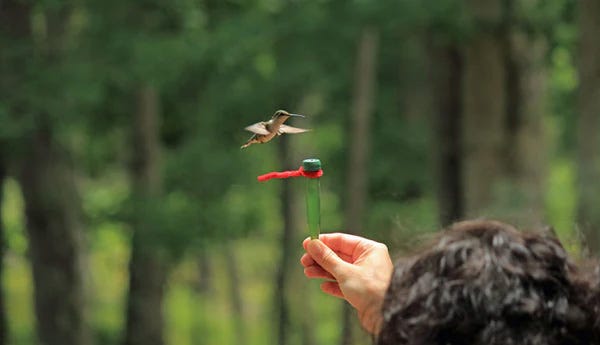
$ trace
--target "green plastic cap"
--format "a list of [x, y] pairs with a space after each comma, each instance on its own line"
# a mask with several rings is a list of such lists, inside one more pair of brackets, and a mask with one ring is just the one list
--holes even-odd
[[312, 159], [307, 159], [303, 160], [302, 164], [303, 168], [304, 171], [311, 172], [317, 171], [321, 169], [321, 162], [319, 159], [311, 158]]

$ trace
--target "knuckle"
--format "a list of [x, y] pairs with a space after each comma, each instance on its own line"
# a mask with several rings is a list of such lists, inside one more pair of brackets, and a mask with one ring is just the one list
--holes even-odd
[[389, 250], [387, 246], [387, 245], [378, 242], [375, 246], [375, 248], [377, 248], [379, 250], [387, 252]]
[[323, 262], [328, 265], [333, 265], [335, 262], [334, 258], [335, 254], [333, 251], [329, 250], [328, 250], [324, 252], [322, 258]]

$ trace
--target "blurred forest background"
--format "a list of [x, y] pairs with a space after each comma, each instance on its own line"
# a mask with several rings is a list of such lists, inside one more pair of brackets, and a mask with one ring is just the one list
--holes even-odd
[[[371, 340], [357, 327], [353, 311], [305, 279], [298, 261], [307, 232], [302, 179], [256, 182], [256, 176], [270, 171], [296, 169], [306, 157], [322, 159], [322, 230], [354, 232], [387, 243], [395, 255], [414, 245], [417, 239], [455, 220], [474, 217], [497, 218], [524, 227], [551, 224], [572, 253], [582, 255], [600, 249], [600, 0], [377, 0], [0, 0], [0, 128], [1, 244], [0, 344], [86, 345], [91, 344], [157, 345], [220, 344], [368, 344]], [[291, 118], [289, 125], [314, 129], [309, 133], [280, 137], [267, 144], [239, 148], [251, 135], [242, 128], [270, 117], [277, 108], [307, 115], [306, 119]]]

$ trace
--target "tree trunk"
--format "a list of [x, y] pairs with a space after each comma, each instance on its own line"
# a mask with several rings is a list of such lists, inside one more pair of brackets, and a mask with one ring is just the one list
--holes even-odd
[[435, 46], [430, 49], [432, 73], [431, 77], [434, 88], [434, 107], [433, 120], [435, 131], [434, 151], [436, 171], [438, 210], [439, 221], [442, 226], [446, 226], [464, 217], [462, 169], [462, 153], [461, 146], [462, 130], [461, 126], [462, 110], [461, 98], [462, 58], [456, 46]]
[[577, 219], [579, 225], [586, 237], [585, 243], [595, 255], [600, 251], [600, 211], [598, 207], [600, 203], [600, 86], [600, 42], [598, 38], [600, 34], [600, 2], [596, 0], [580, 0], [579, 5], [579, 26], [580, 30], [579, 55], [579, 85], [578, 106], [579, 110], [578, 133], [578, 188], [579, 194]]
[[204, 295], [208, 295], [213, 293], [213, 269], [210, 255], [208, 254], [206, 249], [201, 249], [198, 255], [197, 261], [198, 271], [199, 276], [195, 287], [197, 292]]
[[[0, 152], [0, 280], [3, 280], [4, 272], [4, 260], [6, 249], [6, 244], [2, 211], [2, 204], [4, 195], [3, 190], [4, 183], [7, 175], [6, 161]], [[0, 345], [6, 345], [9, 338], [6, 315], [5, 301], [4, 294], [4, 290], [0, 288]]]
[[[513, 7], [515, 3], [504, 0], [504, 24], [506, 87], [507, 104], [505, 126], [505, 141], [506, 173], [511, 185], [509, 189], [510, 197], [505, 198], [506, 207], [510, 209], [509, 221], [528, 226], [538, 225], [542, 222], [544, 206], [544, 199], [543, 195], [546, 165], [545, 153], [547, 150], [543, 123], [545, 84], [545, 72], [543, 60], [547, 50], [547, 45], [542, 35], [524, 32], [516, 20]], [[536, 2], [540, 0], [521, 0], [525, 2]]]
[[[310, 281], [304, 278], [302, 266], [295, 264], [293, 259], [289, 268], [289, 278], [287, 300], [289, 305], [290, 325], [289, 329], [295, 336], [292, 342], [288, 341], [288, 343], [307, 345], [315, 345], [315, 321], [312, 303], [313, 299], [311, 294], [315, 293]], [[302, 252], [301, 246], [296, 245], [308, 236], [307, 217], [305, 206], [305, 190], [307, 180], [297, 180], [292, 183], [293, 191], [290, 201], [291, 217], [290, 222], [293, 226], [293, 240], [288, 257], [300, 257]], [[289, 136], [288, 161], [285, 165], [291, 167], [298, 166], [302, 160], [308, 158], [307, 152], [315, 152], [314, 143], [305, 142], [301, 136]], [[309, 92], [297, 102], [296, 111], [301, 114], [310, 114], [316, 112], [314, 105], [315, 97], [321, 97]], [[311, 119], [307, 118], [304, 122], [307, 128], [311, 128]]]
[[[290, 253], [293, 249], [294, 232], [293, 211], [292, 207], [293, 202], [292, 187], [288, 179], [281, 180], [282, 186], [280, 198], [281, 211], [283, 222], [283, 233], [280, 242], [280, 257], [278, 269], [276, 276], [275, 303], [277, 314], [277, 344], [284, 345], [288, 343], [288, 332], [290, 324], [290, 307], [287, 298], [289, 276], [291, 261]], [[282, 166], [286, 166], [290, 159], [289, 137], [284, 135], [278, 138], [279, 142], [278, 150], [279, 152], [279, 160]]]
[[[299, 233], [299, 228], [303, 226], [306, 215], [303, 205], [304, 197], [304, 183], [307, 181], [283, 179], [281, 195], [282, 215], [284, 222], [284, 230], [280, 241], [281, 257], [276, 277], [275, 304], [277, 309], [278, 323], [278, 344], [301, 344], [310, 345], [314, 344], [314, 322], [310, 299], [310, 293], [308, 287], [309, 282], [305, 279], [300, 279], [301, 275], [300, 266], [296, 265], [294, 258], [300, 257], [300, 248], [296, 244], [307, 236]], [[279, 156], [281, 166], [291, 167], [299, 165], [300, 159], [292, 148], [295, 139], [291, 136], [281, 136], [279, 146]]]
[[480, 217], [492, 207], [494, 189], [504, 174], [504, 161], [503, 157], [504, 143], [504, 122], [506, 110], [506, 79], [502, 41], [499, 28], [502, 16], [501, 0], [469, 0], [469, 7], [476, 21], [483, 25], [467, 45], [464, 52], [463, 107], [462, 129], [463, 139], [463, 181], [465, 202], [464, 209], [467, 217]]
[[[68, 163], [67, 155], [54, 136], [52, 125], [49, 121], [50, 115], [31, 108], [30, 104], [23, 100], [7, 105], [15, 120], [27, 115], [35, 125], [19, 139], [20, 150], [9, 158], [15, 165], [16, 174], [23, 192], [29, 248], [33, 277], [37, 336], [42, 345], [64, 344], [81, 345], [89, 342], [85, 308], [84, 288], [82, 263], [83, 259], [82, 230], [80, 203], [74, 177], [74, 168]], [[65, 36], [65, 24], [68, 20], [68, 7], [63, 5], [55, 6], [51, 14], [43, 13], [44, 37], [36, 41], [31, 28], [32, 4], [20, 1], [0, 1], [0, 31], [13, 47], [5, 50], [11, 54], [2, 55], [2, 66], [9, 66], [11, 70], [2, 68], [2, 88], [19, 89], [26, 81], [27, 69], [31, 67], [31, 55], [35, 49], [39, 54], [38, 67], [50, 66], [63, 58], [63, 43]]]
[[244, 322], [244, 310], [240, 287], [243, 286], [240, 280], [236, 258], [235, 251], [232, 247], [232, 244], [225, 244], [224, 254], [227, 273], [229, 280], [229, 298], [231, 305], [235, 336], [235, 344], [239, 345], [243, 345], [247, 344], [246, 330]]
[[463, 138], [465, 205], [466, 214], [470, 217], [489, 216], [499, 217], [523, 226], [529, 226], [541, 223], [543, 215], [543, 188], [545, 165], [544, 151], [546, 151], [542, 117], [543, 113], [544, 76], [543, 61], [546, 45], [541, 35], [524, 31], [514, 12], [514, 2], [505, 0], [470, 1], [470, 8], [477, 22], [481, 24], [480, 32], [472, 38], [465, 50], [465, 67], [463, 87], [464, 106], [463, 125]]
[[82, 267], [82, 228], [80, 220], [80, 203], [75, 184], [73, 168], [67, 164], [63, 152], [57, 147], [49, 125], [38, 127], [28, 140], [26, 150], [20, 169], [19, 180], [23, 191], [30, 254], [33, 271], [35, 294], [35, 306], [39, 339], [42, 345], [63, 345], [67, 344], [78, 345], [87, 343], [87, 333], [84, 315], [84, 299]]
[[[311, 301], [311, 290], [309, 285], [305, 279], [303, 282], [299, 282], [297, 289], [297, 297], [296, 303], [301, 309], [298, 314], [300, 317], [300, 326], [298, 330], [301, 333], [302, 339], [301, 345], [313, 345], [317, 344], [315, 337], [315, 327], [314, 310]], [[297, 270], [297, 277], [302, 277], [302, 273]]]
[[[368, 158], [370, 142], [370, 119], [373, 113], [376, 82], [376, 63], [379, 35], [376, 29], [366, 27], [362, 32], [358, 46], [355, 76], [353, 113], [349, 139], [349, 158], [347, 190], [344, 220], [346, 232], [359, 234], [364, 221], [366, 202], [368, 195]], [[341, 345], [349, 345], [354, 343], [353, 336], [357, 324], [355, 315], [348, 303], [343, 303], [342, 316], [343, 324], [341, 338]]]
[[160, 197], [162, 190], [162, 181], [160, 161], [159, 122], [159, 100], [155, 89], [149, 85], [143, 85], [139, 91], [137, 101], [137, 110], [134, 114], [133, 125], [133, 162], [131, 170], [135, 213], [133, 227], [132, 252], [130, 262], [130, 278], [127, 311], [127, 323], [124, 345], [160, 345], [164, 344], [163, 333], [164, 320], [162, 307], [167, 275], [167, 267], [164, 253], [152, 235], [156, 231], [155, 224], [151, 224], [143, 214], [150, 214], [154, 208], [156, 200]]

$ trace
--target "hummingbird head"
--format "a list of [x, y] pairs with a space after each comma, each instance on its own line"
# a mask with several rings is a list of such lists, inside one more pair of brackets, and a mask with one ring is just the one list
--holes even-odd
[[291, 116], [298, 117], [305, 117], [304, 115], [298, 114], [288, 113], [287, 111], [283, 110], [277, 110], [272, 117], [274, 119], [279, 118], [284, 116], [287, 117], [293, 117]]

